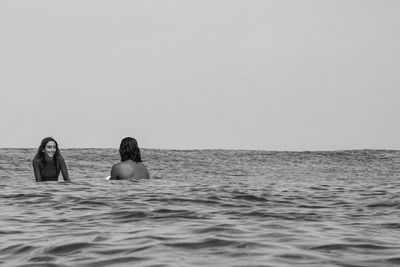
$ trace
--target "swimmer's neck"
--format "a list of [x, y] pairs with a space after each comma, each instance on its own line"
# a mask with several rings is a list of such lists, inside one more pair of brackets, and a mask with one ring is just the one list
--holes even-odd
[[55, 156], [51, 157], [46, 154], [45, 153], [45, 158], [46, 162], [51, 161], [55, 158], [53, 157]]
[[120, 161], [123, 162], [128, 162], [128, 161], [132, 162], [136, 164], [140, 163], [141, 162], [137, 162], [131, 159], [128, 159], [124, 161]]

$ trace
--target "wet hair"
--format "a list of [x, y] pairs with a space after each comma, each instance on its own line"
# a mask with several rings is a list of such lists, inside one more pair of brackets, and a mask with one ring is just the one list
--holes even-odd
[[136, 162], [142, 162], [141, 157], [140, 148], [139, 150], [138, 144], [136, 139], [131, 137], [127, 137], [122, 139], [120, 146], [119, 151], [121, 157], [121, 161], [125, 161], [130, 159]]
[[46, 165], [45, 154], [44, 150], [48, 142], [52, 141], [55, 143], [56, 147], [56, 151], [53, 157], [53, 160], [58, 171], [59, 167], [57, 163], [60, 156], [60, 152], [59, 150], [57, 141], [53, 138], [51, 137], [47, 137], [42, 140], [37, 152], [35, 158], [39, 160], [41, 163], [42, 168]]

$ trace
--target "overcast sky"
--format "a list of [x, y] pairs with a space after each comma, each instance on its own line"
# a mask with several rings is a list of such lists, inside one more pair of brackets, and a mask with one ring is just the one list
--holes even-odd
[[0, 147], [37, 147], [43, 137], [52, 136], [58, 141], [61, 148], [76, 147], [117, 147], [124, 136], [135, 136], [142, 148], [194, 149], [215, 148], [277, 150], [331, 150], [373, 148], [400, 149], [400, 0], [355, 1], [349, 0], [316, 1], [248, 0], [177, 0], [173, 1], [63, 0], [0, 0], [0, 110], [1, 132]]

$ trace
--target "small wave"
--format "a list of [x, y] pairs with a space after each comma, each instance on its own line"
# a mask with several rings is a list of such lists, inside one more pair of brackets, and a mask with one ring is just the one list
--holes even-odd
[[[175, 211], [177, 210], [159, 209], [161, 210], [156, 210], [152, 216], [153, 219], [172, 219], [176, 218], [187, 219], [196, 219], [194, 220], [201, 219], [205, 219], [209, 218], [205, 215], [201, 215], [195, 212], [194, 212], [187, 210], [183, 210]], [[156, 215], [158, 214], [156, 213], [160, 214], [162, 215]]]
[[247, 217], [247, 216], [250, 217], [260, 217], [264, 218], [269, 217], [275, 217], [280, 216], [275, 214], [262, 211], [252, 211], [250, 212], [242, 214]]
[[298, 206], [299, 208], [314, 209], [321, 209], [332, 208], [327, 206], [311, 205], [306, 205], [303, 204]]
[[175, 203], [180, 203], [185, 202], [189, 204], [191, 203], [198, 204], [218, 204], [218, 196], [217, 198], [213, 197], [210, 197], [206, 199], [190, 198], [150, 198], [146, 201], [159, 202], [170, 204]]
[[396, 264], [400, 264], [400, 257], [394, 257], [396, 258], [392, 258], [386, 259], [387, 262]]
[[55, 259], [55, 257], [53, 256], [44, 255], [42, 256], [37, 256], [33, 257], [28, 260], [30, 262], [45, 262], [54, 261]]
[[400, 208], [400, 203], [398, 202], [383, 202], [379, 203], [375, 203], [367, 205], [367, 207], [372, 208], [383, 208], [388, 207], [386, 208], [391, 208], [395, 207], [396, 208]]
[[100, 242], [108, 240], [108, 238], [104, 236], [96, 236], [93, 240], [92, 242]]
[[80, 200], [82, 201], [78, 201], [77, 204], [83, 205], [91, 207], [94, 206], [109, 206], [111, 205], [106, 202], [102, 201], [86, 200]]
[[199, 249], [217, 247], [235, 246], [242, 245], [242, 242], [235, 241], [233, 240], [229, 240], [217, 238], [208, 238], [201, 241], [195, 242], [180, 242], [166, 243], [165, 245], [173, 247], [189, 249]]
[[144, 261], [148, 259], [147, 257], [140, 257], [129, 256], [125, 257], [120, 257], [110, 258], [106, 260], [102, 260], [86, 262], [84, 265], [85, 266], [91, 266], [95, 267], [102, 266], [133, 266], [133, 263], [138, 262]]
[[25, 232], [14, 230], [0, 230], [0, 235], [13, 234], [21, 234]]
[[68, 266], [63, 264], [57, 263], [53, 263], [45, 262], [35, 263], [29, 262], [31, 263], [27, 264], [18, 265], [18, 267], [65, 267], [63, 266], [67, 267]]
[[125, 254], [125, 255], [129, 254], [134, 253], [148, 249], [154, 247], [152, 246], [146, 245], [144, 246], [140, 246], [132, 248], [133, 247], [127, 248], [119, 248], [111, 249], [108, 247], [104, 249], [94, 250], [92, 250], [89, 252], [103, 256], [106, 255], [110, 255]]
[[233, 199], [237, 199], [251, 201], [263, 202], [267, 202], [268, 200], [262, 197], [258, 197], [253, 195], [247, 194], [241, 194], [234, 196]]
[[199, 234], [207, 233], [222, 232], [231, 231], [233, 226], [231, 225], [217, 225], [215, 226], [211, 226], [199, 229], [196, 229], [192, 232], [197, 233], [201, 233]]
[[26, 194], [22, 193], [18, 193], [14, 194], [2, 195], [1, 198], [4, 198], [9, 199], [7, 198], [16, 199], [21, 199], [25, 200], [29, 198], [47, 198], [52, 197], [52, 194], [50, 193], [30, 193]]
[[399, 247], [394, 247], [382, 246], [370, 244], [329, 244], [325, 245], [322, 245], [309, 248], [312, 250], [345, 250], [353, 248], [356, 248], [368, 250], [378, 250], [395, 249], [399, 249]]
[[161, 214], [170, 213], [174, 213], [174, 214], [178, 213], [187, 212], [187, 210], [175, 210], [163, 208], [162, 209], [158, 209], [152, 212], [157, 213], [163, 213]]
[[320, 262], [321, 258], [314, 255], [310, 255], [297, 253], [286, 253], [282, 254], [275, 256], [278, 257], [285, 262], [289, 264], [313, 264], [318, 264], [316, 263]]
[[18, 254], [23, 253], [31, 251], [35, 249], [35, 247], [29, 245], [21, 244], [16, 244], [4, 248], [0, 250], [1, 253], [3, 253]]
[[302, 259], [309, 259], [313, 258], [307, 255], [301, 254], [295, 254], [293, 253], [289, 254], [288, 253], [284, 254], [278, 255], [279, 257], [289, 259], [293, 259], [297, 260]]
[[255, 210], [257, 211], [253, 211], [245, 213], [235, 213], [236, 215], [240, 215], [246, 217], [251, 217], [270, 218], [288, 220], [309, 221], [318, 221], [320, 217], [320, 215], [316, 213], [282, 213], [274, 212], [276, 213], [271, 212], [259, 211]]
[[81, 252], [83, 248], [84, 249], [87, 249], [85, 248], [96, 246], [96, 244], [84, 242], [76, 242], [78, 243], [73, 243], [65, 244], [53, 247], [47, 248], [44, 252], [52, 255], [67, 255]]
[[400, 223], [384, 223], [380, 224], [377, 224], [380, 226], [384, 228], [397, 229], [399, 229], [400, 227]]
[[109, 214], [115, 219], [121, 222], [129, 222], [133, 220], [138, 219], [146, 218], [147, 216], [147, 214], [145, 212], [141, 211], [120, 211], [116, 212], [113, 212]]

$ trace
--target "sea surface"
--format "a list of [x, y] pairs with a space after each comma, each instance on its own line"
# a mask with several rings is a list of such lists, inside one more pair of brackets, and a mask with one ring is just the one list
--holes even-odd
[[223, 150], [168, 150], [142, 149], [142, 157], [153, 179], [136, 181], [105, 181], [112, 165], [119, 161], [118, 149], [62, 149], [72, 183], [56, 182], [35, 183], [31, 163], [36, 149], [0, 149], [0, 266], [216, 266], [374, 266], [400, 266], [400, 151], [376, 150], [329, 151], [323, 152], [286, 152]]

